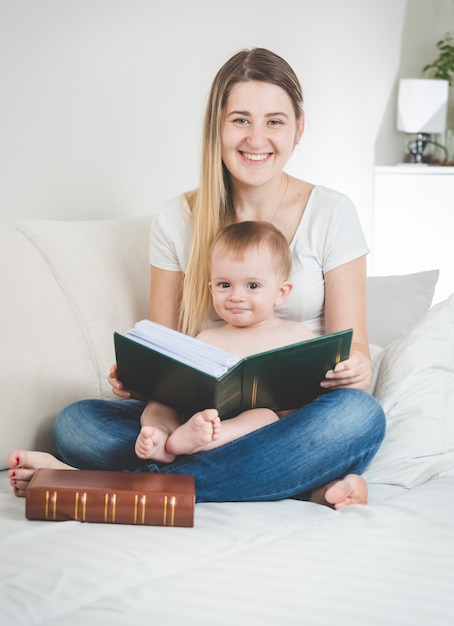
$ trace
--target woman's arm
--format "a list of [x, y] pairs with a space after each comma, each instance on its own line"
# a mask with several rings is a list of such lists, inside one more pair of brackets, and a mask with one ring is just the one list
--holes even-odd
[[151, 266], [150, 310], [150, 320], [173, 329], [178, 329], [179, 325], [179, 309], [183, 285], [183, 273], [179, 272], [164, 270]]
[[[151, 266], [150, 312], [150, 319], [155, 322], [174, 329], [178, 328], [180, 298], [183, 282], [183, 273], [164, 270]], [[113, 391], [118, 397], [127, 398], [145, 399], [124, 388], [122, 383], [117, 379], [117, 365], [113, 364], [108, 376], [108, 381], [111, 385]]]
[[353, 337], [350, 358], [337, 365], [334, 371], [327, 372], [327, 379], [322, 383], [324, 387], [333, 389], [347, 387], [366, 390], [371, 380], [371, 362], [367, 335], [366, 312], [366, 257], [362, 256], [325, 274], [325, 327], [327, 333], [332, 333], [349, 328], [353, 328]]

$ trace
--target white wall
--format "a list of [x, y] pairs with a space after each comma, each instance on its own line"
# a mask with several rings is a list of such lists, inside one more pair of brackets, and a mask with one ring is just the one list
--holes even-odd
[[[376, 165], [393, 165], [402, 161], [409, 138], [415, 138], [396, 131], [396, 109], [398, 82], [399, 78], [413, 78], [428, 77], [421, 72], [423, 67], [437, 58], [439, 53], [435, 43], [449, 33], [454, 36], [454, 0], [408, 0], [405, 16], [396, 78], [394, 82], [387, 81], [387, 100], [382, 112], [382, 119], [376, 140], [375, 149], [375, 159]], [[454, 88], [451, 89], [449, 122], [451, 129], [454, 125]], [[437, 137], [443, 144], [445, 137]]]
[[42, 218], [83, 219], [144, 214], [173, 195], [197, 185], [200, 124], [210, 82], [219, 66], [240, 47], [265, 46], [286, 57], [300, 76], [306, 97], [307, 130], [288, 168], [291, 173], [347, 192], [354, 200], [369, 237], [375, 145], [399, 70], [407, 0], [247, 0], [165, 0], [159, 5], [153, 0], [0, 0], [0, 83], [1, 87], [0, 144], [0, 219]]

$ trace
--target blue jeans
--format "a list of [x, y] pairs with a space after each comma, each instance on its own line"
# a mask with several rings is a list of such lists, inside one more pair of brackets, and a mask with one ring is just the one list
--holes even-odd
[[278, 500], [296, 496], [304, 498], [314, 489], [351, 473], [363, 473], [381, 444], [385, 433], [385, 416], [379, 404], [368, 393], [352, 389], [342, 389], [323, 395], [289, 416], [227, 444], [209, 451], [180, 457], [168, 465], [138, 459], [133, 448], [140, 428], [140, 416], [145, 404], [134, 400], [111, 401], [87, 400], [74, 403], [62, 411], [54, 424], [54, 437], [61, 459], [66, 463], [80, 469], [101, 469], [193, 474], [195, 478], [197, 502], [250, 501]]

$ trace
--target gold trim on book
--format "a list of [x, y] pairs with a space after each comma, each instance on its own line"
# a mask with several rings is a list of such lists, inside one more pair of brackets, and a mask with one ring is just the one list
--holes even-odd
[[108, 520], [108, 514], [109, 500], [109, 496], [108, 492], [106, 492], [104, 498], [104, 522], [107, 522]]
[[[145, 524], [146, 506], [147, 499], [146, 495], [141, 495], [139, 500], [139, 495], [135, 493], [134, 500], [133, 524], [137, 525], [139, 523], [143, 525]], [[140, 501], [140, 521], [138, 521], [139, 511], [139, 503]]]
[[117, 494], [115, 493], [113, 494], [112, 495], [112, 522], [115, 523], [116, 521], [116, 512]]
[[257, 399], [258, 383], [258, 377], [254, 376], [252, 385], [251, 398], [251, 408], [255, 408], [256, 406]]
[[175, 520], [175, 513], [176, 501], [176, 497], [174, 496], [172, 496], [170, 500], [171, 512], [171, 517], [170, 526], [174, 526]]
[[166, 496], [164, 496], [163, 515], [163, 526], [166, 526], [167, 524], [167, 513], [168, 497]]
[[[175, 522], [176, 496], [171, 496], [169, 504], [169, 500], [168, 496], [164, 496], [163, 515], [163, 526], [174, 526]], [[167, 509], [170, 504], [170, 518], [168, 524], [168, 513]]]
[[77, 522], [78, 518], [79, 498], [80, 495], [78, 490], [75, 494], [74, 511], [74, 518]]
[[58, 492], [54, 491], [51, 495], [49, 490], [46, 490], [45, 499], [45, 509], [44, 513], [45, 515], [45, 519], [48, 520], [49, 518], [49, 508], [50, 502], [52, 505], [52, 510], [51, 515], [53, 520], [56, 521], [57, 509], [57, 500]]
[[81, 497], [82, 510], [81, 521], [86, 521], [86, 516], [87, 496], [87, 492], [84, 492]]
[[343, 343], [342, 337], [338, 343], [338, 350], [336, 355], [336, 359], [335, 361], [336, 365], [340, 362], [341, 358]]
[[57, 503], [58, 493], [56, 490], [53, 492], [52, 503], [52, 512], [53, 520], [56, 520], [57, 518]]

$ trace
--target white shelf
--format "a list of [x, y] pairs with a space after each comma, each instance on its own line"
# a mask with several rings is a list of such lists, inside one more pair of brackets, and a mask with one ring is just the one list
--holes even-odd
[[404, 274], [434, 269], [440, 269], [440, 275], [434, 298], [435, 303], [447, 298], [454, 290], [454, 247], [452, 239], [454, 211], [454, 167], [410, 166], [375, 167], [372, 251], [370, 256], [369, 273], [377, 275]]
[[425, 164], [407, 164], [403, 163], [392, 166], [375, 166], [375, 174], [389, 174], [402, 176], [403, 175], [454, 175], [454, 167], [450, 166], [433, 166]]

